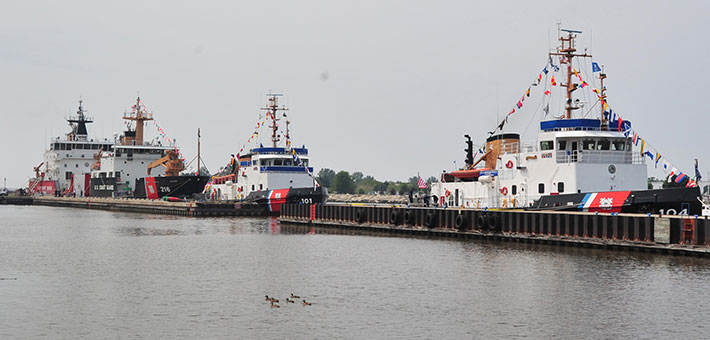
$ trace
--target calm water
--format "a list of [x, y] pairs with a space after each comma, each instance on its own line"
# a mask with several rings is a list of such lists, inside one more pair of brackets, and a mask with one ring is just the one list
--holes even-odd
[[[61, 208], [0, 206], [0, 321], [0, 339], [80, 338], [309, 339], [355, 338], [362, 339], [573, 338], [710, 338], [710, 260], [582, 249], [483, 242], [437, 240], [310, 233], [303, 229], [280, 225], [272, 218], [194, 219]], [[312, 306], [284, 303], [291, 291], [313, 302]], [[282, 307], [274, 310], [264, 301], [264, 294], [279, 297]]]

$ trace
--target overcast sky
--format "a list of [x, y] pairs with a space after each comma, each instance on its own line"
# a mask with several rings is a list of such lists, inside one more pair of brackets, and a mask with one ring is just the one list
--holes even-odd
[[[217, 171], [250, 135], [268, 91], [283, 92], [291, 112], [293, 143], [309, 147], [316, 171], [321, 168], [364, 172], [382, 180], [434, 175], [464, 161], [463, 134], [470, 134], [478, 145], [513, 106], [545, 65], [549, 48], [556, 46], [556, 24], [583, 31], [577, 47], [587, 47], [597, 62], [605, 65], [609, 103], [670, 162], [692, 172], [693, 158], [700, 158], [702, 173], [710, 169], [707, 145], [707, 94], [710, 89], [709, 2], [631, 1], [456, 1], [161, 1], [118, 1], [3, 1], [0, 13], [0, 93], [4, 126], [0, 139], [0, 177], [7, 177], [10, 188], [26, 184], [52, 136], [62, 136], [69, 130], [64, 117], [75, 112], [80, 95], [95, 123], [89, 126], [91, 138], [106, 137], [123, 130], [122, 113], [132, 105], [138, 92], [168, 136], [175, 138], [188, 159], [196, 154], [196, 129], [202, 128], [202, 153], [211, 171]], [[535, 139], [541, 93], [536, 91], [505, 128], [507, 132], [526, 132], [525, 139]], [[150, 123], [147, 136], [158, 134]]]

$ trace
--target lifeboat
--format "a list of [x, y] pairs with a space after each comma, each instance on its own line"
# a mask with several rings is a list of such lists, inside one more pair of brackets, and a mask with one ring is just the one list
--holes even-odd
[[452, 182], [456, 180], [465, 181], [476, 181], [480, 177], [482, 172], [490, 170], [490, 168], [479, 168], [481, 169], [459, 170], [448, 173], [442, 174], [442, 182]]

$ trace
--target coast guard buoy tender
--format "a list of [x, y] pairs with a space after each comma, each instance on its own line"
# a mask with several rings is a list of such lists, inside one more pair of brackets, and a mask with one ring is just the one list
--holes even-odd
[[[481, 156], [475, 161], [472, 143], [468, 134], [466, 167], [452, 172], [442, 172], [440, 181], [432, 184], [431, 193], [436, 205], [469, 208], [513, 208], [616, 212], [631, 212], [685, 214], [700, 214], [702, 208], [697, 199], [700, 195], [699, 189], [692, 183], [667, 189], [648, 190], [646, 154], [634, 151], [635, 138], [631, 132], [631, 122], [623, 120], [608, 109], [604, 84], [605, 73], [600, 72], [601, 90], [595, 90], [601, 107], [599, 118], [574, 118], [572, 113], [582, 107], [572, 94], [576, 89], [589, 86], [572, 66], [573, 57], [592, 57], [585, 52], [577, 55], [574, 40], [578, 31], [562, 30], [568, 34], [560, 37], [561, 46], [550, 53], [549, 61], [532, 86], [539, 86], [544, 74], [547, 79], [548, 67], [556, 71], [561, 68], [553, 63], [553, 57], [559, 57], [559, 64], [566, 66], [566, 83], [559, 83], [566, 91], [564, 114], [556, 119], [541, 120], [536, 142], [529, 144], [522, 144], [519, 134], [502, 132], [507, 117], [487, 139]], [[530, 88], [516, 106], [520, 110], [523, 100], [531, 93]], [[550, 85], [557, 85], [553, 74]], [[585, 117], [591, 110], [580, 110]], [[546, 90], [545, 99], [549, 100], [550, 91]], [[573, 75], [579, 78], [579, 83], [574, 82]]]
[[[278, 104], [278, 98], [282, 94], [268, 94], [268, 106], [261, 109], [266, 111], [266, 116], [257, 124], [256, 129], [246, 144], [235, 157], [233, 156], [225, 168], [212, 178], [211, 182], [205, 186], [206, 198], [213, 200], [223, 200], [257, 204], [266, 207], [271, 213], [278, 213], [283, 203], [314, 204], [325, 203], [328, 195], [327, 189], [320, 186], [315, 179], [306, 146], [293, 148], [289, 128], [290, 122], [286, 113], [287, 108]], [[266, 147], [257, 142], [260, 128], [266, 125], [270, 120], [271, 146]], [[282, 120], [286, 121], [282, 130], [278, 123]], [[258, 145], [245, 150], [250, 143]]]

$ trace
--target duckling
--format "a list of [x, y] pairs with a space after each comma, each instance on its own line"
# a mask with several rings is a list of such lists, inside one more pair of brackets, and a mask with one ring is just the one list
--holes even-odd
[[277, 304], [273, 302], [271, 302], [271, 308], [279, 308], [281, 307]]
[[292, 293], [291, 292], [290, 298], [294, 299], [298, 299], [301, 297], [296, 295], [295, 295]]
[[304, 299], [303, 298], [302, 303], [304, 306], [309, 306], [313, 304], [309, 302], [308, 302]]
[[289, 303], [295, 303], [295, 300], [288, 298], [285, 300]]

